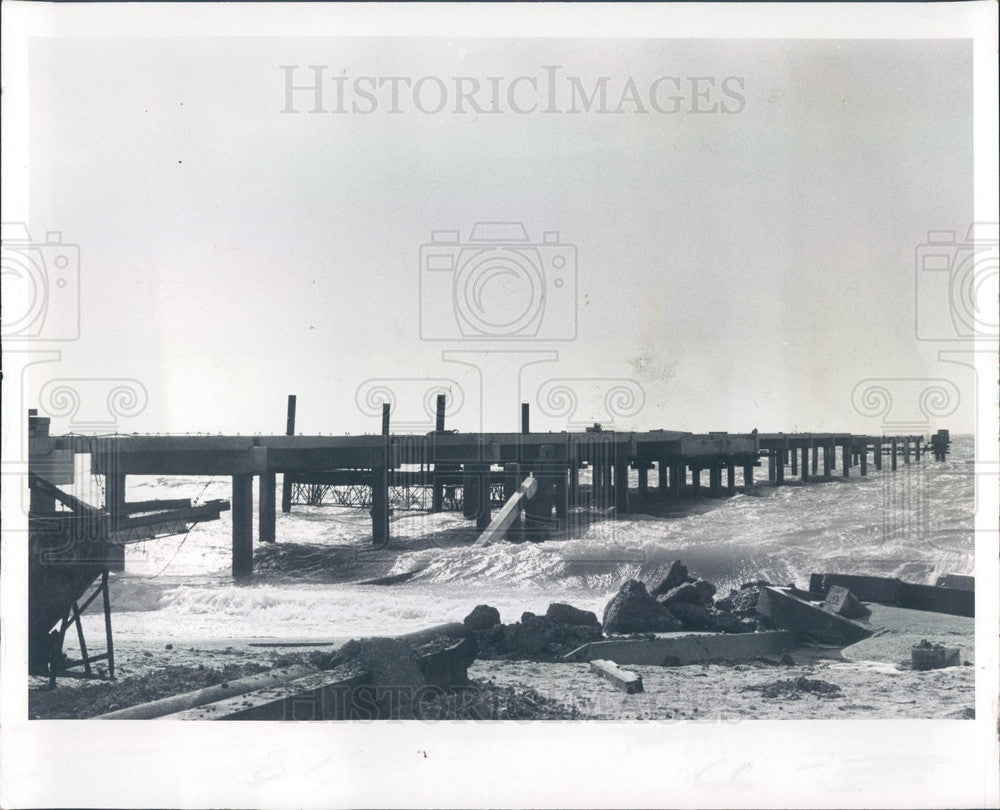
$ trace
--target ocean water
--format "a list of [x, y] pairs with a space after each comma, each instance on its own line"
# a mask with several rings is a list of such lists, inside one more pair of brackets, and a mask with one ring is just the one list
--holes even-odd
[[[721, 594], [743, 582], [758, 579], [806, 587], [810, 573], [829, 571], [894, 576], [928, 584], [944, 573], [972, 574], [975, 501], [972, 437], [954, 437], [948, 462], [923, 461], [868, 474], [807, 485], [766, 486], [766, 469], [757, 469], [760, 494], [686, 501], [680, 509], [664, 517], [575, 514], [572, 527], [545, 542], [472, 547], [474, 534], [460, 514], [397, 510], [392, 517], [390, 549], [378, 552], [370, 548], [370, 518], [366, 510], [334, 507], [294, 507], [290, 515], [278, 513], [277, 544], [256, 544], [256, 575], [250, 583], [237, 585], [230, 580], [231, 521], [227, 511], [220, 520], [194, 526], [186, 535], [156, 539], [127, 547], [126, 572], [115, 576], [112, 598], [116, 639], [216, 642], [279, 639], [343, 639], [362, 635], [397, 634], [463, 618], [477, 603], [497, 606], [504, 621], [516, 621], [523, 611], [543, 612], [551, 601], [567, 602], [598, 613], [626, 578], [652, 579], [673, 560], [682, 559], [692, 571], [716, 583]], [[128, 500], [188, 497], [200, 500], [230, 497], [228, 479], [130, 477]], [[75, 491], [95, 504], [101, 501], [101, 480], [82, 470]], [[359, 585], [361, 579], [417, 571], [409, 581], [390, 586]], [[85, 615], [88, 633], [102, 633], [101, 617]]]

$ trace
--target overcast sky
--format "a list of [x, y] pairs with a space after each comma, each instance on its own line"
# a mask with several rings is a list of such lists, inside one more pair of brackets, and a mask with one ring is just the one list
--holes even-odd
[[[532, 402], [535, 429], [560, 429], [596, 420], [628, 429], [881, 431], [883, 419], [920, 422], [921, 379], [949, 379], [966, 407], [931, 424], [971, 432], [971, 372], [936, 361], [941, 344], [916, 339], [915, 251], [931, 230], [957, 230], [961, 242], [972, 218], [972, 46], [966, 41], [381, 40], [377, 39], [34, 40], [30, 68], [30, 226], [36, 243], [54, 229], [81, 248], [81, 339], [63, 346], [63, 362], [39, 366], [31, 385], [37, 393], [53, 378], [137, 379], [149, 393], [144, 411], [116, 422], [126, 432], [283, 432], [286, 393], [298, 394], [300, 432], [377, 432], [375, 390], [395, 392], [397, 425], [424, 430], [424, 401], [433, 385], [451, 386], [455, 404], [449, 427], [514, 430], [519, 399]], [[469, 249], [473, 224], [522, 221], [529, 245], [498, 241], [493, 252]], [[80, 429], [106, 407], [99, 383], [80, 383], [81, 410], [55, 420], [56, 430]], [[859, 413], [857, 385], [887, 377], [894, 410], [886, 417]], [[298, 85], [312, 82], [311, 65], [325, 65], [321, 113], [312, 113], [314, 93], [295, 90], [287, 113], [285, 64]], [[404, 77], [393, 114], [388, 82], [366, 97], [363, 77]], [[454, 283], [480, 259], [486, 272], [454, 301]], [[459, 230], [458, 242], [420, 252], [435, 230]], [[475, 104], [456, 98], [455, 76], [478, 81]], [[943, 300], [926, 334], [947, 333], [947, 301]], [[454, 260], [454, 272], [427, 269], [427, 253]], [[607, 103], [582, 109], [604, 75]], [[500, 326], [527, 311], [516, 340]], [[546, 95], [553, 65], [557, 98]], [[434, 112], [442, 85], [447, 105]]]

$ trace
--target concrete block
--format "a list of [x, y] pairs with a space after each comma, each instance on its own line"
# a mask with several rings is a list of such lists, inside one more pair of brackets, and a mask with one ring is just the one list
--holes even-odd
[[[819, 583], [819, 588], [817, 592], [825, 596], [832, 586], [839, 586], [849, 589], [860, 601], [873, 602], [889, 605], [899, 605], [902, 597], [903, 583], [896, 578], [829, 573], [824, 573]], [[810, 591], [814, 590], [816, 574], [810, 580]]]
[[840, 586], [833, 586], [829, 591], [823, 604], [823, 609], [849, 619], [868, 619], [871, 615], [871, 611], [866, 607], [847, 589]]
[[622, 669], [612, 661], [599, 659], [590, 661], [590, 671], [610, 681], [617, 688], [628, 694], [640, 693], [644, 691], [642, 677], [637, 673]]
[[941, 645], [933, 645], [925, 641], [920, 644], [913, 646], [911, 653], [913, 670], [930, 670], [960, 665], [960, 648], [954, 647], [945, 647]]
[[975, 591], [975, 578], [972, 576], [951, 574], [947, 574], [939, 578], [936, 583], [937, 587], [954, 588], [952, 589]]
[[898, 605], [902, 607], [968, 617], [975, 617], [975, 591], [968, 590], [907, 583], [902, 583], [902, 595]]
[[800, 599], [781, 589], [764, 586], [758, 599], [757, 612], [770, 619], [781, 627], [800, 631], [805, 637], [816, 642], [846, 646], [855, 643], [871, 636], [873, 631], [863, 625], [827, 611], [806, 601]]
[[678, 666], [716, 661], [741, 661], [785, 652], [799, 643], [799, 633], [789, 630], [780, 630], [752, 633], [731, 634], [717, 633], [694, 633], [660, 634], [650, 638], [597, 641], [586, 644], [567, 654], [563, 660], [581, 662], [603, 659], [622, 665]]

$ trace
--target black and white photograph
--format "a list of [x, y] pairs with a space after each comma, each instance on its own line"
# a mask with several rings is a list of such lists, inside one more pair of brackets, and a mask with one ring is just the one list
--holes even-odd
[[47, 3], [3, 2], [3, 482], [0, 803], [3, 807], [996, 806], [998, 784], [998, 428], [997, 3], [864, 4], [295, 4]]

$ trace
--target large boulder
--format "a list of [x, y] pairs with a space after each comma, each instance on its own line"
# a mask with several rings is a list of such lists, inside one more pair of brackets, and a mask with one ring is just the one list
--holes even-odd
[[605, 608], [603, 619], [604, 633], [609, 634], [624, 634], [638, 632], [666, 632], [678, 630], [683, 627], [667, 607], [659, 602], [648, 593], [644, 584], [636, 580], [628, 580]]
[[600, 623], [595, 613], [591, 611], [585, 611], [563, 603], [551, 603], [544, 617], [554, 624], [569, 625], [579, 625], [600, 627]]
[[471, 632], [479, 632], [484, 631], [501, 624], [499, 611], [494, 607], [483, 604], [484, 605], [477, 605], [470, 614], [463, 619], [463, 623]]
[[601, 626], [594, 624], [556, 624], [546, 617], [525, 613], [519, 623], [503, 626], [502, 657], [508, 659], [524, 659], [550, 661], [561, 660], [562, 656], [582, 645], [602, 638]]
[[702, 604], [702, 598], [695, 584], [693, 583], [685, 583], [669, 590], [659, 600], [671, 609], [678, 603], [684, 602], [698, 605]]
[[664, 595], [669, 591], [679, 586], [689, 582], [693, 582], [694, 578], [690, 577], [688, 569], [680, 560], [676, 560], [671, 565], [666, 577], [651, 591], [651, 595], [655, 597]]
[[702, 603], [709, 606], [713, 603], [713, 598], [717, 591], [716, 585], [706, 580], [698, 579], [694, 584]]

